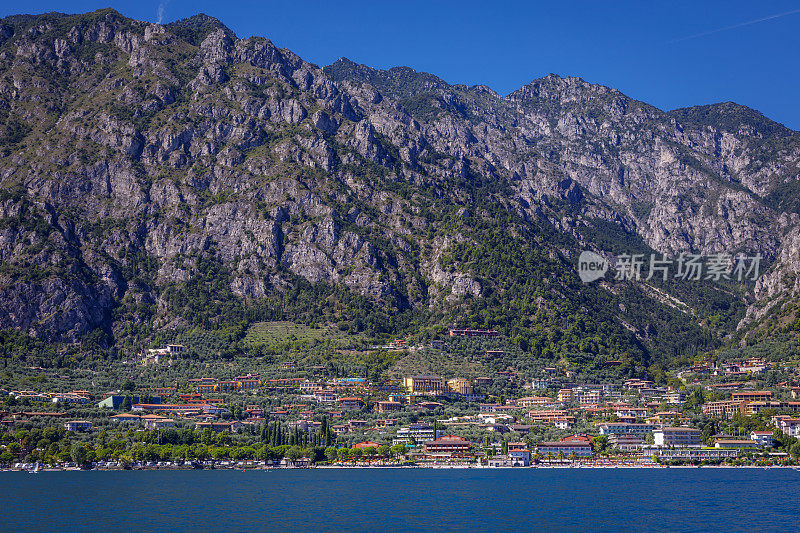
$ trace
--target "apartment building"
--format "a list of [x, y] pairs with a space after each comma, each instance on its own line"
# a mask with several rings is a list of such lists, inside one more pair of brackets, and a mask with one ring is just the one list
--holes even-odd
[[666, 427], [653, 430], [654, 443], [656, 447], [676, 446], [681, 447], [702, 446], [700, 429], [681, 427]]
[[468, 379], [462, 378], [454, 378], [447, 381], [447, 385], [450, 390], [458, 394], [465, 395], [469, 395], [473, 394], [473, 388], [472, 384]]
[[415, 376], [407, 377], [404, 380], [404, 385], [410, 394], [423, 395], [439, 395], [443, 393], [445, 389], [445, 383], [443, 377], [432, 375], [419, 375]]

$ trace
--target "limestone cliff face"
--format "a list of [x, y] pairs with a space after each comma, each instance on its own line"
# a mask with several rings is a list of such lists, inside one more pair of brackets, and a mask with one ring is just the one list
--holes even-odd
[[[378, 71], [343, 59], [322, 70], [261, 37], [240, 39], [214, 19], [202, 16], [164, 26], [131, 20], [108, 9], [85, 15], [15, 16], [0, 21], [0, 260], [0, 328], [14, 327], [51, 340], [74, 340], [96, 327], [119, 328], [115, 318], [146, 321], [165, 310], [164, 289], [196, 277], [198, 257], [211, 256], [231, 272], [230, 290], [240, 299], [260, 299], [293, 284], [294, 277], [341, 286], [395, 309], [426, 307], [466, 295], [480, 299], [486, 287], [466, 269], [442, 268], [439, 257], [454, 243], [474, 236], [485, 213], [475, 199], [503, 206], [518, 217], [519, 228], [532, 221], [547, 223], [585, 247], [582, 229], [603, 221], [612, 223], [660, 252], [760, 252], [773, 263], [772, 272], [757, 288], [757, 297], [769, 300], [788, 291], [782, 272], [797, 273], [797, 192], [800, 137], [749, 110], [727, 104], [665, 113], [609, 88], [549, 74], [503, 98], [486, 87], [452, 86], [435, 77], [406, 68]], [[565, 251], [543, 241], [560, 258]]]

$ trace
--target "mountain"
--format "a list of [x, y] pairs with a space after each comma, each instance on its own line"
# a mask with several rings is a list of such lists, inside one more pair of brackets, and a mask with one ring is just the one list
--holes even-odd
[[[428, 338], [453, 325], [497, 328], [528, 354], [580, 362], [624, 358], [635, 370], [741, 339], [797, 328], [800, 135], [745, 107], [729, 103], [664, 112], [610, 88], [551, 73], [504, 97], [484, 86], [451, 85], [434, 76], [401, 66], [384, 72], [342, 58], [323, 70], [261, 37], [241, 39], [216, 19], [203, 15], [165, 25], [134, 21], [108, 9], [81, 15], [11, 16], [0, 22], [0, 327], [50, 343], [79, 346], [82, 353], [135, 349], [194, 327], [227, 332], [261, 319], [334, 323], [341, 329], [379, 337], [404, 333]], [[756, 284], [606, 280], [584, 285], [574, 272], [577, 255], [586, 248], [602, 253], [762, 253], [768, 271]]]

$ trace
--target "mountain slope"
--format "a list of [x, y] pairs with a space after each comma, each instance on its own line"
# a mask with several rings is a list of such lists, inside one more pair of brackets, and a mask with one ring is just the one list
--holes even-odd
[[0, 328], [14, 328], [49, 342], [91, 342], [98, 350], [138, 348], [151, 339], [194, 326], [220, 330], [258, 320], [324, 321], [375, 336], [406, 333], [429, 337], [449, 325], [497, 327], [528, 353], [555, 358], [628, 358], [640, 368], [661, 359], [719, 345], [733, 331], [756, 295], [771, 302], [782, 290], [752, 292], [752, 286], [614, 281], [582, 285], [573, 270], [580, 250], [676, 253], [761, 252], [772, 266], [772, 279], [791, 268], [799, 217], [792, 209], [800, 149], [797, 135], [737, 107], [733, 118], [721, 111], [661, 111], [609, 88], [549, 74], [504, 98], [485, 87], [454, 86], [404, 67], [381, 72], [343, 59], [322, 70], [261, 37], [239, 39], [218, 21], [203, 15], [163, 26], [130, 20], [109, 9], [83, 15], [16, 16], [0, 20]]

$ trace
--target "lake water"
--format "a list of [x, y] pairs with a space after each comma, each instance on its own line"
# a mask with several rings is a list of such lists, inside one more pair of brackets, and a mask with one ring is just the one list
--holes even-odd
[[0, 531], [404, 531], [573, 531], [581, 529], [616, 531], [800, 531], [800, 471], [788, 469], [539, 469], [338, 469], [251, 471], [147, 471], [0, 473], [3, 492]]

